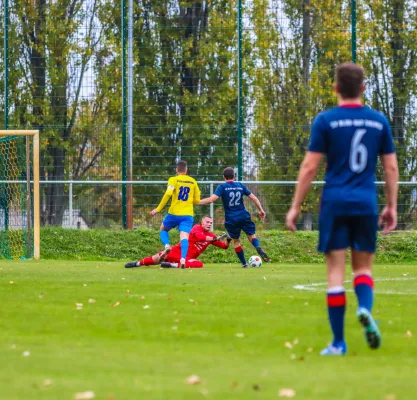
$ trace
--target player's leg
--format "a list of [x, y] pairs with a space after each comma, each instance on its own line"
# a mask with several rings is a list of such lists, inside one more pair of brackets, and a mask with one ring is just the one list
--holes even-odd
[[359, 321], [364, 328], [365, 337], [369, 347], [375, 349], [381, 346], [381, 337], [379, 329], [374, 320], [371, 314], [374, 300], [374, 283], [372, 275], [372, 267], [376, 248], [377, 222], [376, 216], [362, 216], [360, 217], [353, 217], [351, 222], [352, 258], [352, 268], [354, 275], [354, 288], [358, 303], [358, 307], [357, 316]]
[[332, 344], [323, 350], [320, 355], [341, 355], [345, 354], [347, 350], [344, 335], [344, 328], [346, 305], [346, 296], [344, 287], [344, 283], [346, 256], [346, 250], [349, 246], [349, 230], [345, 220], [341, 217], [337, 217], [321, 216], [320, 221], [319, 244], [319, 251], [324, 252], [326, 260], [328, 284], [327, 295], [327, 301], [328, 317], [333, 336]]
[[181, 221], [178, 227], [178, 228], [180, 232], [181, 254], [180, 265], [181, 268], [185, 268], [186, 258], [188, 250], [189, 244], [188, 240], [189, 234], [192, 228], [194, 220], [193, 217], [189, 216], [183, 216], [185, 217], [181, 217]]
[[248, 266], [243, 249], [241, 245], [240, 238], [241, 228], [238, 221], [234, 222], [226, 221], [224, 226], [230, 238], [232, 238], [233, 242], [234, 249], [237, 256], [242, 265], [243, 268], [249, 267]]
[[[166, 257], [166, 259], [165, 260], [161, 262], [161, 267], [164, 268], [179, 268], [179, 261], [180, 263], [179, 255], [172, 254], [177, 252], [173, 251]], [[176, 248], [175, 246], [174, 249]]]
[[125, 264], [125, 268], [131, 268], [143, 266], [156, 265], [160, 263], [160, 255], [164, 252], [162, 251], [150, 257], [146, 257], [139, 261], [129, 262]]
[[255, 248], [258, 253], [263, 260], [263, 261], [267, 262], [271, 262], [272, 260], [262, 248], [258, 239], [255, 234], [247, 234], [248, 238], [251, 243]]
[[240, 239], [234, 239], [233, 237], [233, 243], [235, 252], [238, 258], [241, 263], [243, 268], [247, 268], [248, 266], [245, 256], [244, 251], [241, 245]]
[[164, 218], [164, 220], [160, 227], [160, 239], [166, 250], [170, 248], [170, 242], [169, 233], [168, 233], [171, 228], [165, 226], [164, 222], [166, 222]]
[[201, 268], [205, 265], [202, 262], [196, 259], [187, 259], [185, 264], [185, 268]]
[[346, 353], [346, 345], [344, 335], [344, 327], [346, 304], [346, 296], [344, 286], [344, 282], [346, 255], [346, 249], [336, 250], [326, 253], [326, 260], [328, 280], [327, 300], [328, 316], [333, 336], [332, 344], [321, 352], [322, 355], [342, 355]]

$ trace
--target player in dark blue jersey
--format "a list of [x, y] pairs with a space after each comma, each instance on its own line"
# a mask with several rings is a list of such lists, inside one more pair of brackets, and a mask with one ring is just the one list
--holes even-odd
[[[364, 328], [366, 340], [369, 346], [375, 350], [381, 343], [380, 332], [371, 314], [374, 298], [373, 289], [372, 266], [375, 252], [378, 225], [384, 225], [383, 233], [386, 234], [395, 229], [397, 220], [397, 192], [398, 168], [391, 130], [388, 122], [384, 115], [362, 105], [361, 96], [364, 90], [364, 71], [360, 66], [350, 63], [343, 63], [336, 68], [336, 80], [334, 88], [338, 98], [338, 106], [326, 112], [318, 114], [313, 123], [308, 151], [301, 166], [293, 202], [286, 219], [287, 228], [294, 230], [301, 204], [315, 176], [324, 154], [327, 164], [319, 221], [319, 251], [325, 253], [328, 276], [328, 289], [327, 294], [328, 314], [334, 341], [320, 353], [324, 355], [344, 355], [347, 349], [344, 337], [344, 318], [346, 303], [344, 284], [346, 253], [347, 247], [351, 249], [352, 268], [354, 275], [354, 287], [358, 302], [357, 318]], [[376, 179], [375, 173], [378, 157], [380, 157], [384, 172], [386, 198], [387, 204], [382, 213], [378, 222]]]
[[242, 196], [246, 196], [253, 201], [259, 211], [259, 215], [263, 220], [266, 215], [257, 197], [245, 186], [242, 183], [234, 181], [234, 169], [229, 167], [224, 169], [224, 177], [225, 183], [218, 186], [214, 194], [208, 198], [201, 200], [199, 204], [209, 204], [221, 197], [225, 213], [225, 227], [230, 237], [233, 239], [235, 251], [243, 267], [248, 267], [241, 244], [240, 239], [241, 230], [246, 233], [250, 241], [264, 261], [269, 262], [270, 258], [261, 247], [260, 243], [255, 234], [256, 230], [255, 224], [251, 219], [250, 213], [245, 208]]

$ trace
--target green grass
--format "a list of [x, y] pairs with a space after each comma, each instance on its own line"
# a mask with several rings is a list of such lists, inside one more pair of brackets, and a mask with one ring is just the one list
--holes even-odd
[[[352, 292], [348, 293], [347, 327], [348, 355], [341, 358], [321, 358], [317, 353], [331, 339], [326, 317], [324, 286], [317, 287], [318, 291], [294, 290], [293, 285], [323, 282], [325, 277], [323, 265], [271, 264], [258, 269], [242, 269], [236, 264], [207, 265], [203, 270], [163, 270], [153, 267], [130, 270], [115, 262], [47, 261], [2, 262], [0, 266], [1, 303], [0, 336], [0, 398], [5, 400], [24, 399], [72, 399], [77, 392], [93, 391], [96, 399], [110, 400], [155, 399], [216, 399], [220, 400], [247, 399], [279, 399], [279, 389], [292, 387], [296, 392], [295, 399], [370, 399], [415, 399], [417, 391], [417, 370], [416, 265], [376, 265], [376, 278], [389, 280], [376, 282], [376, 304], [374, 313], [381, 322], [383, 345], [377, 352], [367, 348], [359, 325], [354, 316], [357, 303]], [[187, 385], [185, 379], [194, 374], [201, 378], [201, 384]], [[83, 303], [82, 310], [76, 310], [76, 303]], [[292, 349], [285, 347], [286, 341], [292, 344]], [[30, 351], [30, 357], [23, 356], [24, 351]], [[245, 337], [235, 337], [239, 332]]]

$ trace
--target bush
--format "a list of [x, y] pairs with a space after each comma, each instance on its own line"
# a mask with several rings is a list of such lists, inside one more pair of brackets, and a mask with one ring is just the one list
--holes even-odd
[[[119, 230], [75, 230], [56, 228], [41, 228], [41, 259], [93, 260], [136, 260], [154, 254], [162, 248], [159, 238], [159, 232], [152, 229], [141, 229], [129, 231]], [[262, 245], [275, 262], [302, 263], [324, 263], [324, 257], [316, 251], [318, 232], [293, 232], [272, 230], [262, 232], [259, 236]], [[378, 251], [376, 261], [382, 263], [394, 263], [417, 262], [417, 232], [400, 232], [385, 237], [379, 236], [378, 243]], [[205, 263], [236, 263], [237, 259], [232, 248], [227, 251], [210, 246], [200, 258]], [[242, 243], [247, 258], [256, 252], [246, 238], [242, 238]], [[178, 231], [170, 233], [171, 243], [175, 244], [179, 241]]]

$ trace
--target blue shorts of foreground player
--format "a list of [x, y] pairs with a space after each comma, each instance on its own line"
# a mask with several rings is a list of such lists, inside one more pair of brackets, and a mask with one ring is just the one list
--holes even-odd
[[170, 229], [177, 227], [178, 227], [178, 230], [183, 232], [190, 233], [191, 230], [193, 226], [194, 220], [195, 219], [191, 216], [176, 216], [168, 213], [164, 218], [162, 222], [165, 228]]
[[334, 250], [339, 250], [349, 248], [358, 251], [364, 251], [374, 253], [376, 249], [376, 245], [378, 226], [378, 216], [374, 215], [331, 216], [321, 215], [319, 223], [319, 240], [318, 251], [325, 253]]
[[242, 218], [238, 218], [231, 220], [227, 220], [225, 223], [225, 228], [232, 239], [239, 239], [242, 230], [248, 235], [254, 235], [256, 231], [256, 228], [254, 223], [251, 219], [249, 212], [247, 215], [242, 216]]

